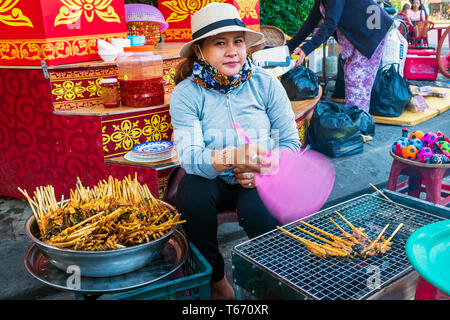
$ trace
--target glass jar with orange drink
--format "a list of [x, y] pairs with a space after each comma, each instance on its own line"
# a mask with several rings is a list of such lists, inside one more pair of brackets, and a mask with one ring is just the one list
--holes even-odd
[[124, 47], [124, 52], [119, 55], [116, 61], [118, 66], [118, 75], [120, 87], [121, 101], [122, 105], [132, 107], [146, 107], [163, 104], [164, 102], [163, 71], [163, 64], [162, 57], [154, 53], [154, 46], [138, 46]]

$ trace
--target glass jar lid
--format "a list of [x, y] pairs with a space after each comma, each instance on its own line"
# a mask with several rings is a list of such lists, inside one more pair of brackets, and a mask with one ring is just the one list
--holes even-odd
[[103, 78], [102, 80], [101, 78], [101, 83], [104, 84], [109, 84], [116, 83], [118, 81], [117, 78]]

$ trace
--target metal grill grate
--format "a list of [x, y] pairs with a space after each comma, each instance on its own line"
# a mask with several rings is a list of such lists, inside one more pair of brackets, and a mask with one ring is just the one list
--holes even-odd
[[[306, 217], [304, 220], [316, 227], [336, 235], [341, 235], [340, 231], [327, 217], [331, 217], [346, 231], [351, 232], [350, 227], [335, 214], [336, 210], [355, 226], [366, 228], [366, 232], [372, 240], [378, 235], [385, 225], [389, 223], [389, 227], [385, 233], [386, 239], [400, 223], [405, 224], [393, 239], [393, 244], [391, 249], [381, 256], [369, 257], [364, 260], [360, 258], [345, 260], [334, 258], [322, 259], [310, 253], [302, 243], [284, 234], [280, 230], [275, 230], [245, 242], [235, 247], [235, 252], [288, 285], [301, 294], [313, 299], [326, 300], [356, 300], [366, 298], [380, 288], [385, 286], [412, 270], [406, 255], [405, 246], [408, 238], [414, 231], [423, 226], [444, 219], [434, 215], [385, 200], [372, 195], [364, 195]], [[318, 233], [300, 224], [298, 220], [282, 227], [288, 231], [309, 240], [321, 243], [321, 241], [296, 229], [298, 225], [311, 232]]]

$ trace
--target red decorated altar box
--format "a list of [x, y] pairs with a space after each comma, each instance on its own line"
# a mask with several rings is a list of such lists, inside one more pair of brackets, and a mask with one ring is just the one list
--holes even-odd
[[234, 5], [238, 10], [242, 20], [246, 24], [248, 28], [256, 31], [260, 31], [260, 13], [259, 0], [188, 0], [158, 0], [158, 8], [163, 15], [165, 19], [169, 24], [169, 28], [165, 31], [163, 33], [166, 42], [188, 42], [192, 40], [190, 20], [193, 14], [205, 6], [212, 2], [228, 3]]
[[109, 42], [111, 38], [127, 38], [127, 30], [125, 17], [124, 0], [0, 0], [0, 65], [29, 66], [41, 65], [41, 61], [45, 60], [47, 65], [56, 65], [95, 60], [100, 59], [97, 50], [97, 40], [101, 39]]

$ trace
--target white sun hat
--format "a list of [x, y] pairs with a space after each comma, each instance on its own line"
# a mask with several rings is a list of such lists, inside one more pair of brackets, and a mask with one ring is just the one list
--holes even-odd
[[193, 52], [192, 48], [192, 44], [199, 40], [218, 34], [227, 32], [244, 31], [244, 37], [247, 48], [257, 43], [263, 39], [264, 35], [261, 33], [248, 29], [241, 19], [237, 9], [232, 4], [212, 2], [192, 15], [191, 20], [192, 41], [184, 44], [180, 51], [180, 56], [185, 57], [191, 56]]

